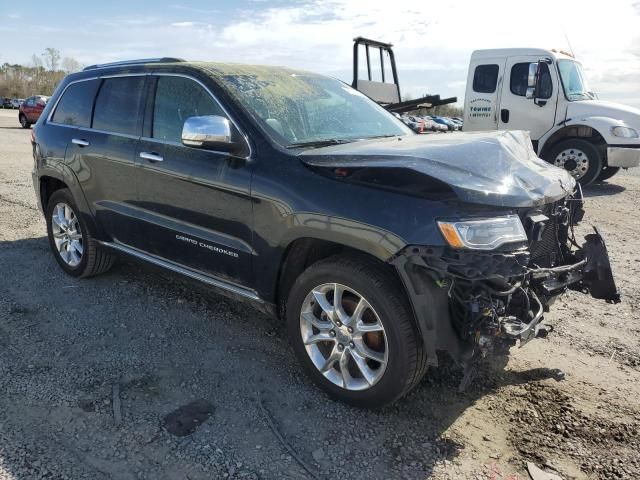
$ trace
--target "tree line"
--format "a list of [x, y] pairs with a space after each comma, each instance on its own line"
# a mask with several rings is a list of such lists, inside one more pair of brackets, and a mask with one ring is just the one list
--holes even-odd
[[43, 95], [50, 96], [58, 84], [67, 74], [81, 70], [83, 66], [74, 58], [62, 56], [59, 50], [52, 48], [46, 48], [41, 55], [33, 54], [28, 65], [3, 63], [0, 67], [0, 97], [19, 98], [24, 98], [34, 95]]

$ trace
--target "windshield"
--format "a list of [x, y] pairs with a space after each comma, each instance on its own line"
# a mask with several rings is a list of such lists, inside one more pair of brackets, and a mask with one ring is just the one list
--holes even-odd
[[569, 101], [592, 99], [594, 98], [594, 94], [589, 90], [581, 64], [575, 61], [569, 60], [558, 60], [558, 67], [564, 90], [566, 96]]
[[391, 114], [362, 94], [338, 80], [318, 75], [277, 68], [241, 66], [235, 65], [232, 73], [221, 68], [218, 72], [225, 85], [238, 100], [252, 115], [275, 141], [285, 147], [307, 146], [321, 146], [322, 142], [337, 143], [370, 138], [413, 134], [408, 128]]

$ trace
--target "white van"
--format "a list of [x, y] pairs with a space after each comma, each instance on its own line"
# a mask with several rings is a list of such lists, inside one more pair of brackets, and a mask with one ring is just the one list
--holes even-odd
[[584, 185], [609, 178], [621, 169], [640, 165], [640, 110], [623, 105], [601, 101], [588, 89], [581, 63], [565, 52], [543, 49], [524, 48], [481, 50], [473, 52], [469, 68], [465, 100], [464, 131], [491, 130], [529, 130], [534, 147], [541, 158], [566, 169]]

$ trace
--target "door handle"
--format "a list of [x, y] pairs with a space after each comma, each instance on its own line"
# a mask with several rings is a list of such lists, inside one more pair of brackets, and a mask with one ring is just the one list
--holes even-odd
[[509, 121], [509, 113], [510, 113], [508, 109], [501, 109], [501, 121], [504, 123], [508, 123]]
[[82, 139], [73, 138], [72, 141], [72, 143], [77, 145], [81, 147], [86, 147], [90, 145], [91, 144], [87, 141]]
[[145, 159], [151, 162], [159, 162], [163, 161], [163, 157], [155, 153], [151, 152], [140, 152], [140, 155], [139, 153], [140, 158]]

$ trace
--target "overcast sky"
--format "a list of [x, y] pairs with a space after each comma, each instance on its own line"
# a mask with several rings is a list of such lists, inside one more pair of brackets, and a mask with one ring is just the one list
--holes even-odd
[[569, 49], [567, 38], [576, 55], [584, 64], [591, 87], [602, 99], [629, 104], [640, 108], [640, 0], [537, 0], [533, 2], [486, 0], [429, 1], [425, 0], [369, 0], [281, 1], [251, 0], [182, 2], [178, 0], [83, 2], [59, 0], [53, 2], [0, 0], [0, 63], [28, 63], [33, 53], [39, 54], [47, 47], [53, 47], [85, 64], [144, 57], [173, 56], [191, 59], [286, 65], [328, 74], [350, 82], [352, 74], [352, 39], [359, 35], [394, 43], [402, 91], [416, 97], [426, 93], [437, 93], [445, 97], [456, 96], [463, 101], [468, 60], [474, 48], [533, 47]]

